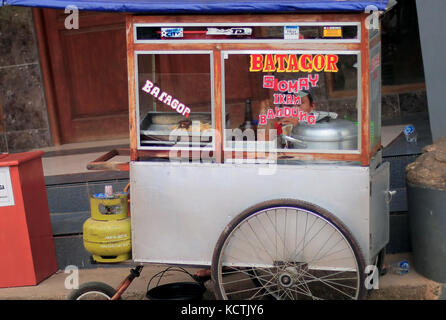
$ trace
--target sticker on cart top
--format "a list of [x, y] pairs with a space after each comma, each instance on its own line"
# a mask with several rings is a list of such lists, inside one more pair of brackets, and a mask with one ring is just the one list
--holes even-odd
[[304, 54], [300, 55], [292, 54], [250, 54], [250, 63], [249, 72], [305, 72], [309, 73], [316, 72], [338, 72], [338, 68], [337, 64], [339, 60], [338, 55], [332, 54], [319, 54], [315, 55], [311, 54]]
[[338, 26], [333, 27], [329, 26], [327, 26], [323, 28], [323, 37], [326, 38], [342, 38], [342, 27]]
[[207, 30], [206, 34], [209, 35], [251, 35], [252, 33], [252, 29], [250, 28], [239, 28], [233, 27], [235, 28], [218, 29], [220, 28], [207, 28]]
[[166, 38], [182, 38], [183, 36], [183, 28], [161, 28], [161, 37]]
[[284, 26], [284, 39], [289, 40], [298, 40], [299, 38], [299, 26]]

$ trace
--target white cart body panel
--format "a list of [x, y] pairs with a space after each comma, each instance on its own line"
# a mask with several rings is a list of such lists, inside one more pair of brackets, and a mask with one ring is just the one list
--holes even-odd
[[[137, 262], [196, 265], [210, 265], [213, 252], [219, 237], [231, 220], [240, 213], [251, 206], [270, 200], [289, 199], [301, 200], [324, 208], [337, 217], [350, 231], [358, 243], [367, 264], [388, 243], [388, 205], [385, 201], [385, 194], [388, 190], [389, 167], [387, 162], [371, 172], [369, 167], [325, 165], [277, 165], [273, 175], [259, 175], [260, 165], [244, 164], [190, 163], [156, 162], [130, 162], [131, 198], [132, 248], [133, 260]], [[371, 188], [374, 177], [381, 182], [373, 190], [376, 195], [372, 197]], [[378, 216], [371, 217], [371, 207], [376, 208]]]

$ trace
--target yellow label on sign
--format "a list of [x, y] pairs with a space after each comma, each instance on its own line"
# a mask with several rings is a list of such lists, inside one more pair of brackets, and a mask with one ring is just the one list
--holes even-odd
[[324, 27], [323, 34], [323, 36], [328, 38], [330, 37], [341, 38], [342, 36], [342, 28], [340, 27]]

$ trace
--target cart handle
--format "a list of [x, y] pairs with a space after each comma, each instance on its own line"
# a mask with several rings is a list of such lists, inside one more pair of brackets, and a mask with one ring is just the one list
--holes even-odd
[[130, 149], [123, 149], [114, 149], [106, 153], [95, 160], [87, 164], [87, 170], [99, 170], [122, 171], [129, 171], [129, 162], [119, 162], [107, 161], [118, 155], [125, 156], [130, 155]]

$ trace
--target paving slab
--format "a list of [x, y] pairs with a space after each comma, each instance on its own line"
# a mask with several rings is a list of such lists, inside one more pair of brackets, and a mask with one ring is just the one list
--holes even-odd
[[386, 255], [384, 264], [389, 265], [404, 260], [409, 261], [409, 271], [406, 275], [393, 274], [389, 271], [386, 275], [379, 277], [379, 289], [369, 291], [368, 300], [439, 300], [442, 293], [443, 284], [430, 280], [418, 273], [413, 266], [412, 253], [401, 253], [397, 254]]
[[[0, 300], [10, 299], [15, 300], [62, 300], [67, 298], [71, 291], [69, 288], [73, 286], [72, 277], [73, 273], [69, 272], [65, 273], [63, 269], [59, 271], [35, 286], [3, 288], [0, 289]], [[103, 282], [116, 289], [130, 272], [132, 265], [126, 264], [122, 267], [110, 268], [78, 269], [79, 280], [78, 284], [95, 281], [99, 282]], [[169, 267], [165, 265], [155, 265], [149, 264], [144, 266], [140, 276], [133, 281], [122, 297], [124, 299], [130, 299], [134, 300], [145, 299], [148, 284], [151, 278], [158, 273]], [[171, 282], [188, 281], [192, 281], [190, 277], [185, 273], [172, 271], [165, 274], [159, 284]], [[198, 268], [186, 268], [187, 271], [192, 274], [199, 270]], [[152, 281], [150, 288], [156, 285], [158, 277]]]
[[[410, 270], [407, 275], [400, 275], [389, 273], [380, 277], [378, 289], [369, 291], [368, 300], [434, 300], [441, 299], [443, 285], [430, 280], [417, 273], [411, 263], [411, 253], [386, 255], [385, 264], [396, 262], [402, 260], [409, 260]], [[63, 269], [59, 271], [35, 286], [21, 287], [0, 289], [0, 300], [62, 300], [67, 298], [71, 290], [66, 288], [66, 284], [71, 285], [70, 278], [71, 273], [65, 273]], [[126, 262], [123, 267], [86, 269], [79, 269], [79, 284], [94, 281], [104, 282], [116, 289], [129, 273], [132, 264]], [[167, 265], [146, 264], [140, 276], [134, 280], [122, 297], [123, 299], [138, 300], [146, 299], [147, 287], [151, 278], [168, 267]], [[192, 281], [186, 273], [178, 272], [167, 272], [159, 284], [184, 281]], [[206, 301], [215, 299], [212, 290], [212, 284], [209, 280], [205, 285], [208, 289], [203, 297]], [[193, 274], [201, 268], [185, 268], [189, 273]], [[149, 288], [157, 285], [157, 278], [155, 278]]]

